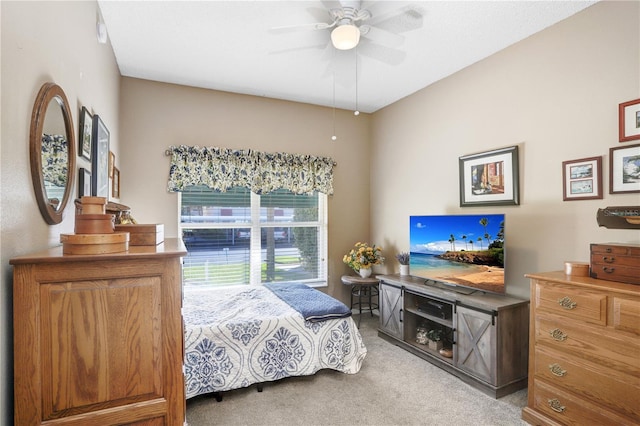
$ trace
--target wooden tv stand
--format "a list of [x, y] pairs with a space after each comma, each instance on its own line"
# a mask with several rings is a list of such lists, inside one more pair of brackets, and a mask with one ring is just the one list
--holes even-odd
[[[380, 321], [378, 335], [441, 368], [496, 399], [527, 386], [529, 301], [521, 299], [478, 291], [468, 294], [456, 293], [454, 288], [450, 289], [425, 284], [425, 279], [411, 276], [389, 275], [377, 275], [380, 281], [379, 296]], [[444, 331], [446, 343], [452, 350], [453, 355], [450, 359], [416, 340], [418, 327], [426, 329], [438, 328]]]

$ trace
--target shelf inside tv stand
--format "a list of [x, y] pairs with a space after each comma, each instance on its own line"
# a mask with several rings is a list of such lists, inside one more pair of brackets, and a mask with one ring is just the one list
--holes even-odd
[[408, 312], [428, 320], [439, 324], [449, 328], [453, 328], [453, 321], [451, 320], [447, 320], [436, 317], [425, 313], [419, 310], [411, 308], [406, 308], [406, 312]]
[[411, 346], [415, 349], [414, 354], [417, 350], [418, 355], [424, 358], [426, 355], [438, 360], [438, 361], [443, 362], [447, 364], [453, 364], [453, 359], [445, 357], [439, 353], [439, 351], [431, 349], [428, 346], [420, 344], [414, 341], [406, 341], [405, 343]]

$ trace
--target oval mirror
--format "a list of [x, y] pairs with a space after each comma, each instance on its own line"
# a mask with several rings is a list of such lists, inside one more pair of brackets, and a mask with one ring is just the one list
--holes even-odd
[[57, 85], [53, 83], [45, 83], [40, 90], [35, 101], [31, 120], [30, 135], [30, 157], [32, 181], [39, 208], [47, 224], [59, 224], [62, 220], [62, 214], [72, 191], [73, 176], [75, 169], [75, 143], [71, 113], [68, 102], [63, 90]]

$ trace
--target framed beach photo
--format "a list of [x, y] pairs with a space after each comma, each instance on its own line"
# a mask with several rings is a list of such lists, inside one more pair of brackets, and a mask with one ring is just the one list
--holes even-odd
[[562, 162], [563, 171], [563, 201], [595, 199], [603, 199], [602, 184], [602, 156]]
[[519, 188], [518, 145], [491, 151], [464, 156], [459, 158], [460, 190], [460, 207], [477, 206], [508, 205], [519, 205]]
[[94, 115], [93, 120], [93, 136], [92, 141], [93, 145], [92, 160], [92, 196], [104, 197], [108, 199], [109, 195], [109, 131], [98, 115]]
[[625, 142], [633, 140], [640, 140], [640, 99], [637, 99], [619, 104], [619, 142]]
[[610, 165], [609, 169], [610, 173], [610, 193], [629, 193], [640, 192], [640, 144], [626, 146], [615, 148], [610, 148], [610, 153], [609, 157]]
[[80, 156], [88, 160], [91, 160], [92, 148], [92, 135], [93, 117], [89, 112], [86, 107], [83, 106], [81, 110], [80, 115], [79, 144], [79, 150]]

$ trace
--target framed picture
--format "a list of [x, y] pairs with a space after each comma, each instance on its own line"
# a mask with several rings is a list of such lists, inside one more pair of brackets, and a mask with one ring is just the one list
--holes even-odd
[[82, 157], [88, 160], [91, 160], [92, 148], [92, 139], [93, 131], [92, 133], [93, 120], [92, 116], [87, 109], [83, 106], [80, 113], [79, 152]]
[[115, 155], [113, 152], [109, 151], [109, 178], [113, 178], [114, 169], [115, 163]]
[[92, 157], [92, 196], [104, 197], [108, 199], [109, 195], [109, 131], [98, 115], [93, 115], [93, 133], [92, 142], [93, 146]]
[[91, 195], [91, 188], [92, 184], [91, 177], [91, 172], [84, 168], [80, 168], [79, 171], [78, 197], [89, 196]]
[[610, 193], [627, 193], [640, 192], [640, 144], [634, 145], [615, 148], [610, 148], [609, 158], [610, 162], [609, 168], [610, 174], [609, 178], [610, 184]]
[[636, 99], [631, 101], [619, 104], [619, 141], [623, 142], [640, 139], [640, 99]]
[[120, 170], [114, 167], [113, 171], [112, 186], [112, 195], [115, 199], [120, 197]]
[[460, 207], [475, 206], [508, 205], [519, 205], [519, 174], [518, 145], [491, 151], [464, 156], [459, 158], [460, 187]]
[[602, 156], [562, 162], [563, 172], [563, 201], [594, 199], [603, 199], [602, 182]]

